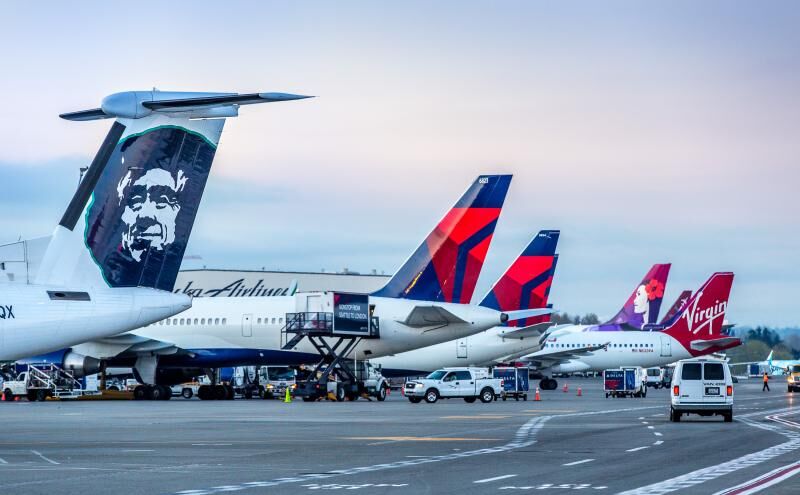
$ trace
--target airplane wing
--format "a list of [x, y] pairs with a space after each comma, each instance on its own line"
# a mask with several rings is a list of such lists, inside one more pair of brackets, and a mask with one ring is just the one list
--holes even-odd
[[534, 338], [539, 337], [545, 333], [550, 328], [554, 326], [554, 322], [545, 322], [517, 328], [512, 327], [508, 327], [501, 332], [498, 336], [504, 339], [512, 338], [515, 339]]
[[110, 337], [98, 339], [77, 345], [73, 347], [74, 351], [80, 354], [100, 358], [108, 358], [129, 355], [136, 355], [141, 353], [165, 355], [178, 353], [181, 349], [172, 343], [128, 333]]
[[708, 349], [712, 347], [717, 347], [731, 345], [729, 344], [741, 343], [740, 339], [736, 337], [723, 337], [723, 338], [703, 340], [697, 340], [691, 341], [690, 346], [692, 350], [703, 351]]
[[454, 314], [439, 306], [415, 306], [409, 313], [405, 319], [399, 322], [411, 327], [425, 327], [435, 325], [446, 325], [452, 323], [466, 323], [466, 321]]
[[523, 356], [520, 360], [524, 361], [541, 363], [543, 365], [551, 365], [566, 361], [575, 358], [590, 355], [595, 351], [606, 348], [607, 344], [569, 348], [560, 348], [557, 350], [543, 349], [534, 353]]

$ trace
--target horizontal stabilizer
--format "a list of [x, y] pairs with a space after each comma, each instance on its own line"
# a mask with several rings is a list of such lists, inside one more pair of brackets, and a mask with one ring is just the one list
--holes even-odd
[[507, 339], [514, 339], [538, 338], [555, 324], [552, 322], [544, 322], [522, 327], [506, 327], [509, 329], [498, 334], [500, 338]]
[[452, 323], [466, 323], [466, 321], [447, 310], [441, 307], [435, 306], [415, 306], [406, 318], [406, 319], [400, 322], [411, 327], [423, 327], [435, 325], [444, 325]]
[[503, 312], [509, 318], [505, 320], [510, 322], [529, 318], [538, 316], [549, 315], [556, 311], [552, 308], [540, 308], [536, 309], [532, 309], [513, 311]]
[[154, 113], [177, 114], [190, 118], [217, 118], [238, 116], [238, 106], [252, 104], [287, 101], [311, 98], [312, 96], [297, 95], [285, 93], [257, 93], [247, 94], [223, 93], [168, 92], [154, 91], [130, 91], [113, 94], [103, 99], [100, 108], [60, 114], [61, 118], [73, 121], [84, 121], [113, 118], [141, 119]]
[[741, 343], [740, 339], [736, 337], [723, 337], [723, 338], [704, 340], [695, 340], [691, 341], [690, 345], [692, 350], [700, 351], [704, 351], [713, 347], [723, 347]]

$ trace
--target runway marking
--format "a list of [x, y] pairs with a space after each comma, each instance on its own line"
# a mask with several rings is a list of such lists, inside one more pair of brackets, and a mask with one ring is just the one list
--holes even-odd
[[573, 466], [590, 462], [594, 461], [596, 459], [584, 459], [582, 460], [576, 461], [568, 463], [562, 464], [562, 466]]
[[209, 495], [226, 491], [238, 491], [251, 488], [269, 487], [292, 483], [306, 482], [318, 479], [325, 479], [338, 476], [347, 476], [393, 469], [400, 469], [413, 466], [455, 460], [484, 455], [491, 455], [515, 450], [531, 446], [536, 443], [535, 436], [548, 420], [569, 417], [579, 417], [610, 414], [658, 408], [663, 406], [645, 406], [639, 407], [625, 408], [548, 416], [535, 417], [524, 423], [516, 432], [512, 440], [503, 445], [434, 456], [335, 470], [324, 473], [316, 473], [261, 481], [247, 482], [237, 485], [226, 486], [224, 490], [212, 487], [205, 489], [175, 492], [180, 495]]
[[648, 429], [653, 429], [656, 427], [652, 426], [647, 426]]
[[192, 446], [231, 446], [234, 444], [230, 443], [193, 443]]
[[8, 462], [1, 458], [0, 459], [0, 464], [8, 464]]
[[751, 453], [729, 461], [700, 469], [656, 483], [623, 492], [619, 495], [659, 495], [681, 490], [687, 490], [692, 487], [713, 479], [716, 479], [736, 471], [757, 465], [800, 449], [800, 434], [794, 430], [787, 430], [773, 424], [766, 424], [755, 421], [749, 418], [760, 416], [773, 422], [785, 426], [800, 427], [800, 423], [796, 423], [783, 417], [799, 413], [796, 408], [789, 407], [770, 411], [750, 413], [738, 416], [738, 420], [751, 426], [781, 434], [790, 440], [757, 452]]
[[630, 449], [627, 449], [626, 452], [634, 452], [642, 450], [649, 448], [649, 446], [643, 446], [639, 447]]
[[558, 484], [552, 483], [544, 483], [539, 485], [517, 486], [504, 486], [497, 488], [500, 490], [523, 490], [521, 491], [538, 490], [564, 489], [583, 490], [589, 489], [602, 490], [609, 488], [606, 486], [593, 486], [588, 483], [579, 484], [575, 483]]
[[655, 444], [652, 444], [657, 446], [660, 445], [664, 443], [664, 441], [660, 440], [657, 441], [653, 443]]
[[468, 416], [463, 416], [456, 415], [452, 416], [444, 416], [439, 419], [506, 419], [512, 417], [509, 415], [490, 415]]
[[124, 452], [129, 452], [127, 453], [134, 452], [154, 452], [154, 449], [125, 449], [121, 451]]
[[334, 483], [328, 484], [320, 484], [313, 483], [302, 485], [310, 490], [338, 490], [342, 489], [351, 490], [356, 490], [365, 488], [388, 487], [386, 488], [403, 487], [409, 486], [407, 483], [400, 484], [382, 483], [375, 484], [371, 483], [355, 484], [338, 484]]
[[45, 456], [39, 452], [35, 450], [31, 450], [31, 452], [47, 462], [54, 465], [60, 465], [60, 463], [53, 460]]
[[474, 481], [473, 483], [478, 484], [487, 483], [491, 482], [510, 478], [515, 477], [518, 475], [516, 474], [509, 474], [507, 475], [503, 475], [485, 479], [479, 480]]
[[650, 423], [647, 421], [641, 421], [643, 422], [641, 423], [646, 425]]
[[349, 440], [373, 440], [380, 441], [403, 442], [442, 442], [465, 441], [500, 441], [500, 438], [488, 438], [466, 437], [422, 437], [400, 436], [388, 436], [382, 437], [378, 436], [376, 437], [341, 437], [342, 439]]
[[756, 493], [785, 480], [799, 473], [800, 473], [800, 461], [793, 463], [773, 470], [757, 478], [745, 482], [741, 484], [715, 493], [714, 495], [747, 495]]

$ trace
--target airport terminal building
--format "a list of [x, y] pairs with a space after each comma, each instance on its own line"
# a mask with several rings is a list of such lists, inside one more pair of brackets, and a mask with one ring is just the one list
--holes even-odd
[[390, 277], [386, 275], [372, 274], [363, 274], [347, 271], [337, 273], [333, 272], [262, 271], [258, 270], [194, 269], [180, 271], [173, 291], [188, 294], [194, 297], [266, 297], [288, 295], [296, 292], [336, 291], [341, 292], [370, 293], [383, 287]]

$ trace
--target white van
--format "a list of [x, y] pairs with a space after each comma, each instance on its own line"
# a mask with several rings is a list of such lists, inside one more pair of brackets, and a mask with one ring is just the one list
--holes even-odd
[[719, 359], [709, 358], [703, 358], [689, 359], [678, 361], [675, 368], [671, 384], [671, 396], [670, 421], [679, 422], [682, 414], [697, 414], [703, 416], [722, 415], [725, 422], [731, 422], [733, 418], [732, 408], [733, 404], [733, 384], [731, 374], [727, 363]]

